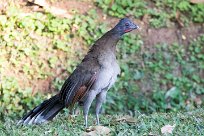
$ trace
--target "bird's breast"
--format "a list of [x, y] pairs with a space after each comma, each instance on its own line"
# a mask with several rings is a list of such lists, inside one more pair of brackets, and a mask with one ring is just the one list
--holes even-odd
[[109, 58], [111, 57], [103, 57], [105, 58], [101, 58], [100, 62], [99, 60], [101, 66], [100, 70], [98, 74], [97, 79], [93, 86], [93, 90], [95, 90], [99, 91], [98, 94], [101, 90], [106, 89], [108, 90], [115, 82], [117, 78], [117, 77], [120, 73], [120, 68], [117, 62], [115, 57]]

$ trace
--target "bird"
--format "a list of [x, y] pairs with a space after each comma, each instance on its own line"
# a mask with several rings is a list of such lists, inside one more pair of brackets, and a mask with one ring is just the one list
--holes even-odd
[[100, 124], [99, 119], [99, 113], [102, 106], [106, 99], [107, 91], [112, 87], [120, 73], [120, 68], [116, 58], [116, 46], [118, 42], [122, 37], [125, 34], [140, 27], [128, 18], [122, 18], [112, 29], [107, 32], [92, 45], [87, 54], [82, 60], [81, 62], [65, 81], [61, 88], [61, 90], [55, 95], [49, 99], [44, 101], [39, 105], [29, 112], [19, 120], [18, 124], [24, 124], [22, 125], [31, 124], [39, 124], [47, 122], [51, 120], [64, 108], [68, 108], [72, 109], [75, 104], [79, 104], [82, 105], [84, 120], [85, 127], [88, 127], [88, 117], [89, 109], [94, 99], [96, 99], [95, 113], [96, 117], [96, 122], [98, 126]]

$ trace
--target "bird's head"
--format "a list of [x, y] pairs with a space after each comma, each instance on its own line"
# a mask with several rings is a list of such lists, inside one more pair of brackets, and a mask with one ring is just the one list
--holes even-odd
[[134, 24], [131, 20], [127, 18], [122, 18], [124, 19], [121, 19], [117, 25], [113, 28], [114, 30], [115, 31], [122, 36], [122, 35], [131, 31], [135, 29], [138, 29], [140, 27], [138, 25]]

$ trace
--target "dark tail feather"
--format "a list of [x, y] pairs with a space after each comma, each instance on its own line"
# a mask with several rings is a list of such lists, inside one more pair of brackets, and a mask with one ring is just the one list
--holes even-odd
[[19, 124], [38, 124], [49, 121], [50, 120], [54, 118], [58, 113], [60, 111], [64, 108], [64, 104], [59, 101], [60, 98], [59, 95], [56, 95], [51, 98], [47, 100], [46, 100], [42, 103], [36, 107], [24, 116], [18, 123]]

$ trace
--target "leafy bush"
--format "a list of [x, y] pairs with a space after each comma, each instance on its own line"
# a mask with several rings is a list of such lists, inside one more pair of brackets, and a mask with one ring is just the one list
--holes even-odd
[[[56, 69], [66, 69], [67, 73], [71, 73], [78, 63], [77, 59], [83, 55], [83, 51], [79, 52], [75, 51], [75, 47], [81, 44], [80, 46], [89, 45], [106, 31], [105, 24], [98, 25], [94, 18], [97, 13], [93, 10], [88, 13], [90, 17], [83, 15], [77, 15], [72, 19], [69, 20], [55, 17], [49, 14], [35, 13], [30, 13], [26, 14], [15, 6], [10, 6], [6, 12], [0, 16], [0, 28], [2, 32], [0, 34], [0, 44], [1, 42], [0, 53], [1, 82], [0, 101], [1, 113], [5, 113], [16, 116], [22, 115], [26, 110], [31, 109], [42, 101], [43, 97], [39, 93], [35, 93], [41, 90], [32, 90], [36, 89], [32, 83], [35, 81], [45, 80], [49, 77], [53, 76], [52, 72]], [[59, 91], [64, 80], [56, 78], [53, 83], [56, 89]], [[81, 42], [74, 43], [75, 38], [81, 39]], [[88, 50], [87, 46], [85, 51]]]
[[112, 113], [114, 111], [124, 111], [132, 113], [136, 110], [143, 111], [149, 113], [156, 111], [177, 111], [182, 109], [185, 110], [190, 110], [203, 105], [202, 100], [203, 102], [204, 86], [203, 74], [204, 66], [204, 57], [203, 52], [204, 34], [193, 41], [191, 43], [188, 47], [181, 45], [174, 44], [172, 45], [157, 45], [155, 53], [146, 49], [144, 50], [142, 46], [142, 42], [139, 37], [129, 36], [124, 38], [122, 42], [118, 47], [120, 48], [120, 54], [119, 54], [121, 69], [122, 71], [121, 76], [113, 89], [109, 92], [106, 107], [108, 113]]
[[25, 13], [18, 8], [14, 6], [10, 6], [4, 13], [0, 15], [0, 31], [1, 29], [0, 38], [0, 57], [1, 82], [0, 99], [0, 106], [1, 114], [17, 115], [21, 115], [27, 110], [38, 104], [42, 101], [42, 95], [36, 94], [39, 90], [34, 87], [39, 85], [33, 85], [32, 83], [42, 80], [44, 80], [51, 76], [52, 76], [52, 70], [56, 68], [56, 66], [60, 64], [64, 67], [66, 67], [67, 63], [61, 63], [66, 61], [67, 56], [69, 56], [65, 54], [68, 53], [71, 59], [73, 52], [70, 46], [68, 46], [70, 39], [66, 37], [70, 30], [70, 23], [68, 19], [60, 19], [48, 14], [37, 13]]
[[157, 28], [160, 27], [168, 26], [171, 21], [180, 20], [185, 23], [188, 23], [188, 21], [203, 23], [204, 21], [204, 4], [192, 4], [188, 1], [180, 0], [175, 1], [173, 0], [155, 0], [151, 1], [149, 0], [145, 1], [141, 0], [114, 0], [116, 1], [108, 0], [100, 1], [102, 0], [96, 0], [96, 5], [100, 7], [107, 13], [112, 16], [117, 16], [115, 17], [121, 18], [127, 16], [133, 16], [136, 18], [140, 18], [144, 16], [145, 15], [150, 17], [149, 21], [150, 25]]
[[32, 94], [32, 90], [31, 88], [27, 88], [23, 90], [21, 89], [20, 88], [17, 81], [14, 77], [9, 77], [7, 78], [3, 78], [0, 88], [0, 114], [1, 112], [0, 117], [1, 119], [6, 115], [18, 116], [23, 114], [24, 113], [26, 109], [30, 109], [33, 108], [33, 105], [36, 105], [40, 103], [42, 98], [39, 94], [31, 95]]
[[108, 0], [103, 1], [97, 0], [96, 0], [96, 4], [104, 10], [104, 11], [113, 16], [119, 17], [119, 18], [123, 17], [127, 15], [134, 15], [136, 17], [140, 17], [144, 15], [144, 14], [148, 12], [147, 11], [143, 9], [147, 8], [146, 4], [148, 4], [144, 1], [138, 0], [125, 0], [127, 1], [121, 0], [114, 0], [116, 1]]
[[[53, 77], [53, 71], [61, 69], [66, 69], [67, 74], [72, 72], [78, 63], [78, 59], [82, 57], [92, 43], [103, 34], [107, 31], [108, 26], [104, 23], [99, 22], [95, 17], [97, 16], [95, 10], [92, 10], [85, 15], [76, 14], [73, 19], [60, 19], [49, 14], [35, 13], [25, 14], [15, 7], [10, 7], [6, 13], [0, 15], [0, 27], [1, 31], [0, 36], [0, 63], [1, 77], [0, 100], [1, 114], [5, 113], [19, 115], [32, 108], [40, 102], [42, 102], [42, 95], [36, 94], [33, 97], [31, 87], [35, 86], [27, 81], [34, 81], [45, 80], [49, 77]], [[143, 46], [143, 41], [139, 35], [130, 34], [123, 37], [118, 46], [118, 58], [120, 62], [122, 72], [118, 81], [112, 89], [108, 92], [107, 101], [105, 108], [105, 113], [114, 113], [120, 111], [134, 113], [135, 109], [148, 113], [156, 111], [176, 111], [182, 109], [189, 110], [203, 105], [201, 96], [204, 94], [204, 82], [203, 78], [204, 60], [203, 52], [204, 34], [193, 41], [186, 47], [182, 45], [175, 44], [171, 45], [157, 45], [154, 52]], [[170, 19], [165, 13], [160, 15], [156, 12], [151, 14], [153, 16], [151, 23], [157, 26], [162, 26], [166, 17]], [[55, 78], [52, 84], [59, 91], [64, 81], [64, 78]], [[23, 77], [25, 86], [21, 86], [19, 82], [20, 77]], [[141, 8], [141, 15], [134, 15], [139, 18], [150, 11], [143, 12]], [[180, 10], [186, 12], [186, 7], [180, 6]], [[141, 1], [141, 7], [145, 6]], [[162, 3], [157, 2], [158, 7]], [[126, 15], [124, 12], [118, 15]], [[122, 3], [116, 1], [117, 5]], [[105, 7], [108, 1], [106, 1]]]
[[96, 10], [91, 10], [86, 14], [88, 15], [80, 15], [80, 14], [75, 16], [73, 20], [73, 26], [77, 26], [78, 28], [76, 34], [76, 36], [81, 37], [86, 43], [86, 45], [92, 45], [95, 41], [98, 38], [107, 31], [107, 27], [105, 23], [97, 21], [99, 20], [98, 14], [97, 16]]

